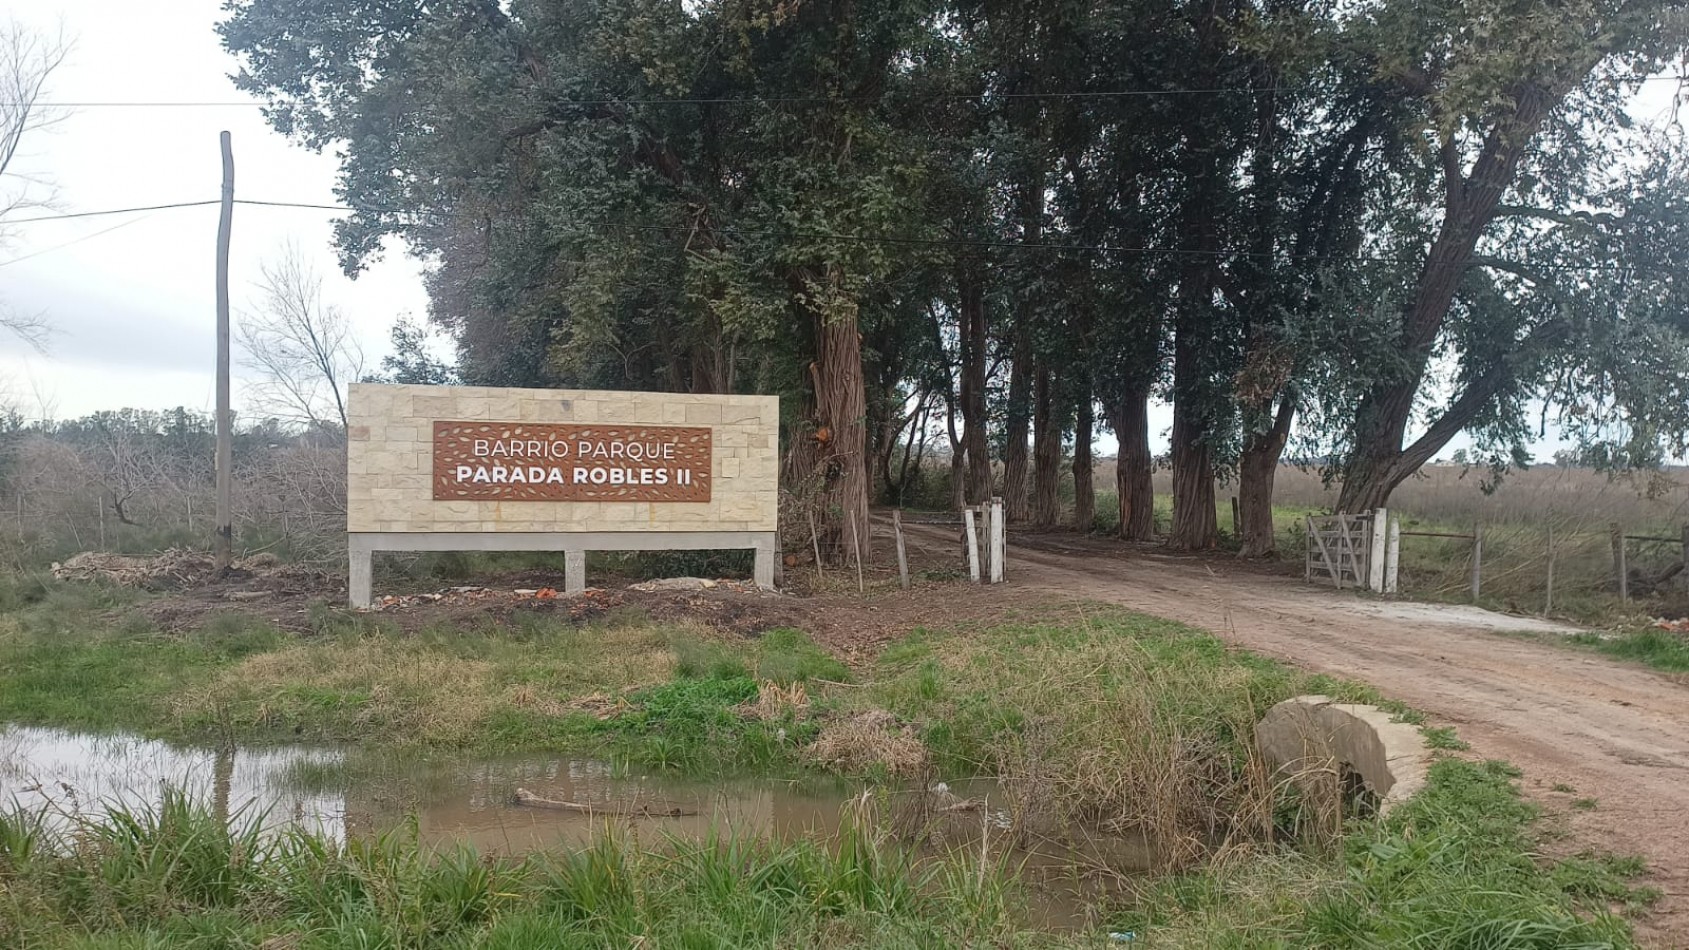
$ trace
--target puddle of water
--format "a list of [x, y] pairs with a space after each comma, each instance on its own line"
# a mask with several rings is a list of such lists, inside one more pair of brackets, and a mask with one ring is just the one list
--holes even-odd
[[[344, 749], [289, 746], [224, 750], [173, 746], [130, 736], [98, 736], [45, 728], [0, 726], [0, 808], [14, 801], [27, 810], [46, 808], [62, 824], [72, 814], [98, 816], [114, 805], [132, 810], [157, 807], [169, 788], [235, 816], [258, 816], [269, 829], [296, 825], [337, 841], [398, 828], [414, 818], [421, 842], [439, 847], [467, 843], [484, 853], [514, 854], [586, 846], [610, 826], [651, 847], [673, 838], [698, 842], [714, 834], [775, 840], [830, 839], [861, 787], [830, 778], [699, 780], [665, 773], [647, 774], [600, 761], [551, 756], [465, 761], [356, 761]], [[1141, 840], [1091, 836], [1078, 846], [1045, 842], [1011, 856], [1030, 885], [1033, 922], [1052, 929], [1084, 928], [1100, 885], [1073, 870], [1105, 857], [1112, 867], [1148, 868], [1152, 850]], [[1010, 821], [993, 782], [976, 780], [951, 783], [949, 802], [977, 799], [987, 807], [922, 819], [920, 829], [931, 850], [978, 854], [981, 833], [1000, 839]], [[923, 791], [892, 789], [894, 827], [908, 824], [898, 812]], [[546, 800], [590, 807], [592, 811], [517, 803], [518, 788]]]

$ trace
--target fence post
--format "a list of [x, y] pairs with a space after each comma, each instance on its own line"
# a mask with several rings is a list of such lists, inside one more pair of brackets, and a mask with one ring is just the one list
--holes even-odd
[[1470, 590], [1472, 602], [1477, 603], [1481, 593], [1481, 572], [1484, 530], [1483, 525], [1479, 523], [1474, 525], [1471, 564]]
[[1555, 575], [1555, 549], [1553, 529], [1551, 524], [1547, 530], [1547, 560], [1544, 616], [1548, 617], [1552, 613]]
[[991, 584], [1001, 583], [1004, 578], [1004, 565], [1006, 546], [1006, 530], [1004, 520], [1004, 506], [1002, 497], [992, 497], [990, 504], [990, 529], [989, 534], [990, 554], [989, 573]]
[[1689, 591], [1689, 524], [1685, 524], [1682, 528], [1682, 551], [1683, 565], [1680, 575], [1683, 579], [1683, 585], [1686, 591]]
[[906, 554], [906, 549], [901, 518], [901, 509], [897, 508], [893, 510], [893, 524], [901, 587], [906, 591], [911, 587]]
[[1382, 507], [1374, 509], [1368, 530], [1368, 571], [1367, 588], [1375, 592], [1384, 593], [1386, 583], [1388, 538], [1389, 533], [1388, 510]]
[[1313, 575], [1314, 555], [1316, 540], [1314, 533], [1314, 526], [1311, 516], [1305, 516], [1305, 583], [1311, 584]]
[[1399, 587], [1399, 560], [1401, 529], [1399, 517], [1388, 521], [1386, 551], [1386, 563], [1384, 583], [1384, 593], [1397, 594]]
[[1622, 526], [1619, 522], [1611, 522], [1610, 527], [1612, 548], [1614, 564], [1614, 571], [1621, 603], [1628, 603], [1628, 578], [1626, 560], [1626, 549]]
[[978, 538], [975, 525], [975, 508], [970, 506], [963, 509], [970, 577], [971, 581], [976, 584], [981, 583], [980, 556]]

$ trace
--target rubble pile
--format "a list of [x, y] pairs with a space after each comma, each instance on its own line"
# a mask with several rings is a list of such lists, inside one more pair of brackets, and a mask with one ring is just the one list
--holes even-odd
[[80, 553], [61, 563], [54, 563], [50, 570], [56, 579], [67, 581], [94, 581], [154, 591], [182, 590], [223, 581], [262, 581], [315, 588], [326, 585], [328, 577], [324, 572], [296, 565], [284, 565], [274, 555], [262, 552], [234, 560], [227, 571], [218, 571], [213, 557], [209, 552], [171, 547], [152, 556], [128, 556], [96, 551]]
[[622, 595], [595, 587], [575, 596], [564, 596], [552, 587], [504, 589], [475, 586], [457, 586], [430, 593], [390, 595], [379, 598], [367, 611], [374, 612], [395, 612], [435, 606], [472, 606], [542, 604], [554, 602], [558, 610], [565, 611], [573, 618], [582, 619], [598, 615], [623, 603]]

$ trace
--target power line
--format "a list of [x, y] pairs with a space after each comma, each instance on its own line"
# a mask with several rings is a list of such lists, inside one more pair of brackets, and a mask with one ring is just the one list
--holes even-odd
[[[1046, 251], [1058, 253], [1085, 253], [1229, 259], [1260, 259], [1308, 262], [1324, 261], [1349, 263], [1418, 264], [1420, 259], [1377, 255], [1347, 255], [1277, 254], [1235, 250], [1209, 250], [1129, 245], [1073, 244], [1003, 240], [972, 240], [841, 233], [821, 231], [783, 231], [716, 228], [713, 233], [740, 238], [772, 238], [789, 241], [798, 240], [833, 241], [904, 247], [961, 248], [980, 250]], [[235, 198], [234, 204], [274, 208], [451, 219], [459, 216], [453, 212]], [[557, 229], [586, 236], [607, 229], [690, 234], [696, 229], [689, 225], [661, 225], [602, 220], [579, 227], [561, 227]], [[0, 223], [16, 224], [138, 212], [189, 208], [220, 204], [214, 200], [73, 213]], [[1599, 271], [1625, 268], [1608, 266], [1547, 263], [1520, 264], [1537, 270]], [[1486, 266], [1484, 261], [1473, 260], [1475, 266]]]
[[0, 262], [0, 268], [6, 267], [66, 248], [104, 235], [146, 220], [152, 216], [148, 215], [138, 218], [134, 218], [66, 242], [26, 254]]
[[130, 213], [168, 210], [206, 206], [218, 204], [218, 199], [204, 201], [186, 202], [93, 211], [75, 212], [14, 219], [0, 219], [0, 224], [8, 226], [22, 224], [56, 221]]

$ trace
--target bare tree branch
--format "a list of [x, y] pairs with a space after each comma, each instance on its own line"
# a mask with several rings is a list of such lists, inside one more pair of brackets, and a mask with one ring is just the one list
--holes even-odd
[[[0, 21], [0, 247], [9, 243], [10, 233], [5, 225], [7, 218], [18, 211], [49, 206], [54, 192], [50, 183], [37, 176], [21, 173], [13, 167], [26, 136], [63, 120], [65, 112], [42, 105], [42, 95], [52, 74], [65, 62], [69, 47], [62, 37], [40, 35], [14, 20]], [[37, 350], [43, 350], [50, 330], [42, 314], [28, 314], [0, 302], [0, 329], [7, 330]]]
[[242, 315], [238, 335], [245, 353], [241, 364], [261, 377], [252, 404], [261, 413], [306, 426], [346, 425], [345, 387], [362, 376], [364, 356], [344, 312], [322, 301], [322, 281], [294, 244], [285, 245], [278, 259], [261, 264], [260, 299], [255, 312]]

